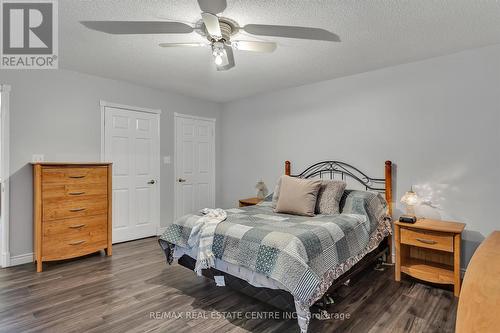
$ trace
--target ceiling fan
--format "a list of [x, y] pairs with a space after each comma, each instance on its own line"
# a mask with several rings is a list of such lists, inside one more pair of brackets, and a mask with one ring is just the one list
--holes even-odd
[[336, 42], [340, 42], [339, 36], [324, 29], [307, 27], [254, 24], [250, 24], [240, 27], [236, 21], [216, 15], [224, 11], [227, 6], [226, 0], [197, 0], [202, 11], [200, 20], [193, 26], [181, 22], [157, 21], [81, 21], [83, 25], [90, 29], [110, 34], [181, 34], [195, 31], [207, 38], [208, 43], [160, 43], [159, 47], [211, 47], [212, 53], [217, 70], [222, 71], [230, 69], [235, 66], [233, 48], [238, 50], [260, 52], [273, 52], [277, 46], [275, 42], [235, 40], [230, 38], [241, 30], [251, 35], [281, 37]]

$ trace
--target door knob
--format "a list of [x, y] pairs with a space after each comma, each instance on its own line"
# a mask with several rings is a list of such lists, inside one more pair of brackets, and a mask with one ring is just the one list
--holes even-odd
[[181, 178], [179, 178], [178, 181], [180, 183], [185, 182], [188, 180]]
[[156, 181], [155, 180], [151, 180], [147, 183], [152, 185], [156, 183]]

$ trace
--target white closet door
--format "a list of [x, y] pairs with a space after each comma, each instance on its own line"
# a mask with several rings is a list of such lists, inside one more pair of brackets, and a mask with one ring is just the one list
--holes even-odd
[[176, 176], [176, 192], [175, 213], [176, 217], [195, 212], [203, 208], [213, 208], [215, 204], [215, 179], [214, 175], [215, 161], [214, 133], [215, 129], [214, 121], [177, 115], [175, 118], [176, 134], [176, 156], [175, 160]]
[[160, 162], [159, 149], [159, 115], [145, 112], [140, 112], [110, 107], [105, 107], [105, 160], [113, 162], [113, 243], [121, 242], [156, 235], [159, 224], [159, 198], [160, 194], [159, 173]]

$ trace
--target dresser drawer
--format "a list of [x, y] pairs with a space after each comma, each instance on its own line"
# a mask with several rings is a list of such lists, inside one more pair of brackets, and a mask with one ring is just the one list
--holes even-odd
[[44, 260], [49, 260], [64, 259], [94, 252], [107, 247], [107, 215], [99, 215], [90, 217], [69, 219], [65, 220], [45, 222], [43, 225], [43, 236], [42, 256]]
[[107, 184], [107, 167], [65, 167], [61, 168], [53, 167], [47, 167], [42, 169], [42, 185], [51, 184]]
[[64, 238], [81, 237], [86, 234], [98, 232], [102, 232], [107, 233], [107, 214], [94, 216], [84, 217], [52, 221], [43, 222], [43, 237], [54, 238]]
[[422, 230], [417, 230], [404, 228], [400, 228], [400, 235], [401, 243], [420, 247], [438, 250], [442, 251], [453, 252], [453, 234], [442, 233], [438, 232]]
[[108, 195], [94, 195], [91, 196], [75, 198], [71, 200], [67, 199], [58, 200], [52, 199], [47, 199], [43, 200], [42, 209], [43, 207], [43, 222], [47, 221], [70, 218], [107, 214], [108, 208]]
[[46, 202], [52, 199], [58, 200], [62, 200], [66, 199], [71, 200], [80, 198], [85, 197], [103, 195], [107, 195], [108, 187], [96, 184], [48, 184], [42, 187], [42, 199]]

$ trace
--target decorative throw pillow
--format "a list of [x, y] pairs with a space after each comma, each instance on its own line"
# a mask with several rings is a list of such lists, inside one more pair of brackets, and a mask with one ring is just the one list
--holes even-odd
[[319, 190], [318, 195], [316, 207], [316, 214], [324, 214], [331, 215], [340, 213], [340, 202], [345, 189], [347, 184], [343, 181], [335, 180], [322, 180], [321, 186]]
[[321, 185], [321, 180], [309, 180], [286, 176], [282, 176], [281, 181], [279, 196], [275, 212], [280, 213], [284, 213], [307, 216], [314, 216], [318, 192]]

